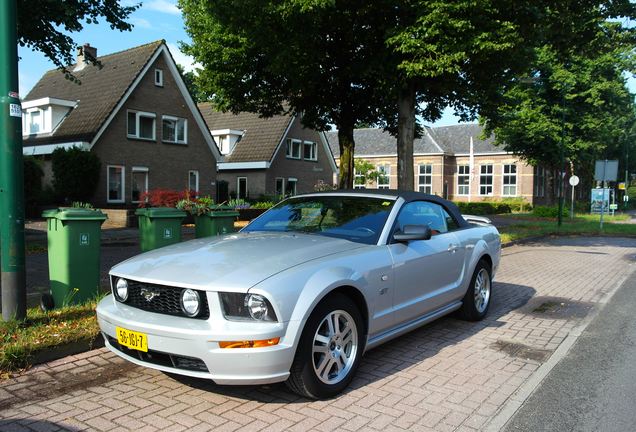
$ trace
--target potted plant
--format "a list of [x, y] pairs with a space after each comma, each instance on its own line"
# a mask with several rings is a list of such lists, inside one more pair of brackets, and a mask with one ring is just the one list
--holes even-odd
[[216, 205], [211, 197], [207, 196], [205, 197], [193, 198], [187, 197], [181, 200], [176, 203], [176, 208], [188, 212], [194, 217], [195, 223], [195, 237], [200, 238], [235, 232], [234, 223], [239, 214], [230, 208], [221, 204]]

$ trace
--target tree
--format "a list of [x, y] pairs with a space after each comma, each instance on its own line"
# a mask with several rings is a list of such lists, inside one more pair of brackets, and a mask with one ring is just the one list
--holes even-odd
[[184, 66], [177, 64], [177, 68], [183, 79], [187, 89], [193, 99], [195, 103], [205, 102], [206, 98], [205, 94], [199, 87], [197, 83], [198, 76], [192, 71], [185, 72]]
[[531, 73], [532, 80], [516, 80], [503, 91], [501, 104], [493, 110], [486, 112], [481, 120], [488, 134], [494, 131], [497, 142], [507, 150], [521, 155], [532, 164], [539, 164], [554, 169], [565, 169], [559, 164], [562, 157], [570, 167], [577, 167], [579, 173], [590, 174], [594, 160], [622, 156], [626, 142], [636, 121], [634, 96], [627, 90], [625, 72], [633, 73], [636, 69], [636, 59], [633, 51], [635, 39], [634, 32], [615, 21], [608, 21], [599, 15], [594, 22], [595, 31], [587, 33], [587, 43], [577, 47], [547, 42], [535, 50], [536, 58]]
[[387, 65], [384, 30], [390, 23], [391, 16], [386, 9], [365, 0], [352, 0], [340, 3], [328, 0], [245, 0], [238, 9], [234, 1], [226, 0], [204, 2], [193, 0], [180, 0], [187, 31], [192, 39], [192, 44], [183, 46], [183, 50], [203, 66], [197, 82], [205, 94], [220, 110], [257, 112], [264, 116], [271, 116], [283, 112], [301, 113], [304, 126], [326, 131], [329, 124], [335, 124], [338, 130], [341, 157], [339, 188], [352, 188], [353, 182], [354, 125], [363, 123], [372, 124], [377, 122], [386, 98]]
[[17, 0], [17, 31], [19, 44], [41, 52], [70, 77], [70, 73], [65, 66], [74, 63], [74, 49], [76, 45], [71, 37], [63, 32], [75, 33], [82, 30], [84, 24], [97, 24], [100, 18], [104, 18], [110, 25], [111, 29], [122, 31], [129, 31], [133, 26], [125, 21], [140, 5], [126, 6], [121, 6], [117, 0], [76, 0], [70, 1], [52, 0]]
[[376, 181], [380, 178], [386, 179], [378, 169], [370, 162], [366, 160], [360, 159], [355, 159], [354, 166], [355, 172], [354, 185], [358, 185], [365, 186], [371, 182]]

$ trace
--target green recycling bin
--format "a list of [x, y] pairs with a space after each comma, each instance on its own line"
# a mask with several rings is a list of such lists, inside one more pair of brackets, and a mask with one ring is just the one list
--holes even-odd
[[100, 287], [100, 259], [101, 225], [108, 217], [99, 210], [95, 210], [79, 208], [61, 208], [44, 211], [42, 216], [47, 219], [48, 254], [50, 286], [50, 293], [42, 296], [42, 308], [46, 310], [84, 302], [96, 298]]
[[138, 208], [135, 213], [138, 217], [139, 224], [140, 244], [141, 250], [144, 252], [180, 242], [181, 240], [181, 224], [187, 213], [174, 208], [164, 207]]
[[212, 211], [202, 215], [195, 216], [195, 237], [198, 238], [213, 236], [235, 232], [234, 222], [240, 214], [236, 211]]

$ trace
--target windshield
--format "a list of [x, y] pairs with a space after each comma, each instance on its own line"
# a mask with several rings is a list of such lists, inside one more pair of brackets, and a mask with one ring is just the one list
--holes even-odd
[[338, 196], [334, 195], [291, 198], [280, 203], [244, 228], [243, 232], [265, 231], [286, 232], [293, 231], [335, 237], [366, 244], [376, 244], [395, 201], [391, 199], [356, 196]]

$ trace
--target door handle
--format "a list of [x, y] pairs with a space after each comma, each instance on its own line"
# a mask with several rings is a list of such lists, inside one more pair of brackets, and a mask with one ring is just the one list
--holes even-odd
[[450, 244], [448, 247], [448, 251], [453, 253], [457, 252], [456, 251], [459, 247], [459, 245], [455, 244]]

